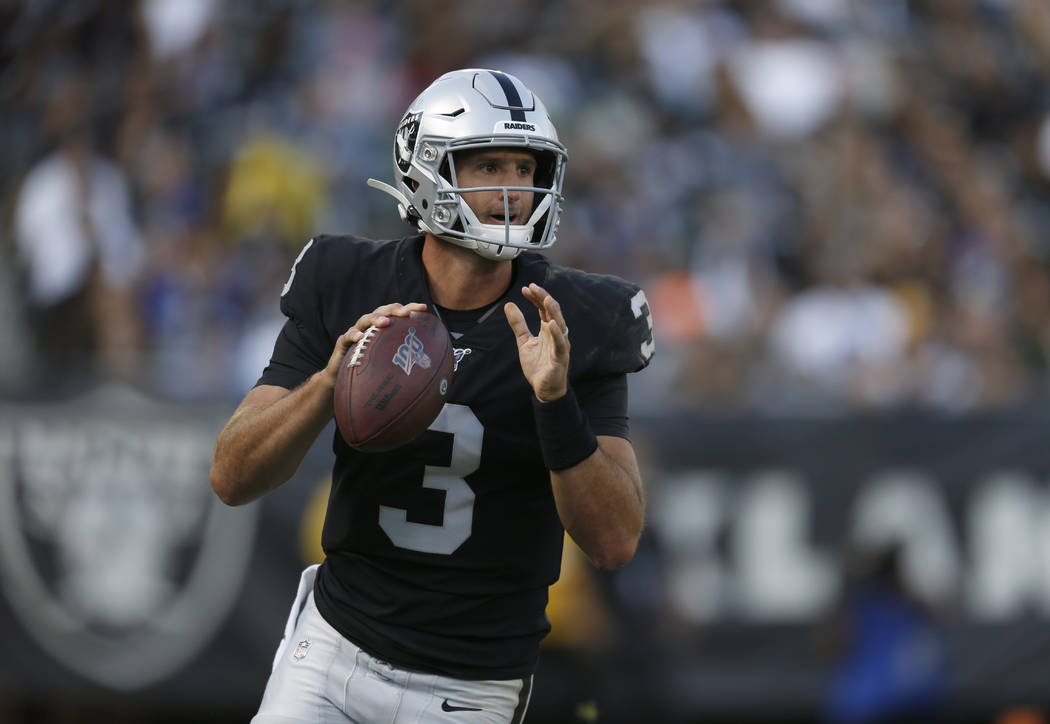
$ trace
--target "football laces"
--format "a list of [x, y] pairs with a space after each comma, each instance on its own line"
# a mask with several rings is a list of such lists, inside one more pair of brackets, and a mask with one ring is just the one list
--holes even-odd
[[347, 366], [352, 367], [360, 366], [363, 355], [368, 344], [374, 336], [378, 333], [379, 329], [376, 325], [371, 325], [364, 333], [362, 337], [358, 342]]

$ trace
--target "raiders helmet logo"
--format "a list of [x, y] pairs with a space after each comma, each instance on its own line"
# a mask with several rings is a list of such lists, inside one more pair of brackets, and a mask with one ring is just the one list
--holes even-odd
[[417, 113], [407, 113], [400, 122], [395, 135], [395, 157], [397, 165], [402, 173], [408, 173], [416, 143], [420, 120], [422, 113]]

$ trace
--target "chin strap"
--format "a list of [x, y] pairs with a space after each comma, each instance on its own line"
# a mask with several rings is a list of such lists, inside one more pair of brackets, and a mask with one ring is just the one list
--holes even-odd
[[397, 200], [407, 216], [404, 220], [415, 222], [422, 219], [407, 197], [402, 192], [390, 185], [370, 177], [367, 181], [367, 185], [378, 190], [385, 192]]

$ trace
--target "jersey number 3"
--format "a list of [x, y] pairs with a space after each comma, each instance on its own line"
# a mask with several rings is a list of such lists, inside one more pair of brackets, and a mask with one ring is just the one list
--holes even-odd
[[640, 346], [640, 353], [643, 360], [647, 363], [654, 354], [655, 346], [653, 339], [653, 318], [644, 291], [640, 290], [630, 300], [632, 312], [636, 319], [641, 318], [644, 313], [648, 329], [648, 339], [642, 342]]
[[406, 509], [382, 505], [379, 510], [379, 525], [395, 545], [402, 548], [428, 553], [450, 555], [471, 536], [475, 495], [464, 478], [479, 467], [484, 429], [477, 417], [467, 406], [447, 402], [429, 429], [451, 434], [453, 438], [451, 461], [449, 467], [430, 465], [425, 466], [422, 487], [444, 490], [446, 494], [442, 524], [436, 525], [408, 521]]

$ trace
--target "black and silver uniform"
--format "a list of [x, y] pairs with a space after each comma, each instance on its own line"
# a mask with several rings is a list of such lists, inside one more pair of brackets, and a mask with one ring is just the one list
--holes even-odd
[[[385, 454], [355, 452], [335, 432], [333, 484], [321, 540], [326, 556], [315, 585], [316, 606], [331, 625], [372, 655], [403, 667], [466, 679], [514, 679], [534, 672], [540, 641], [550, 629], [545, 614], [548, 588], [559, 576], [563, 533], [537, 440], [529, 387], [520, 367], [515, 339], [501, 309], [508, 300], [517, 303], [534, 335], [539, 331], [539, 311], [521, 295], [521, 287], [536, 281], [560, 302], [571, 338], [570, 381], [596, 434], [628, 437], [625, 374], [645, 367], [652, 352], [651, 320], [640, 289], [616, 277], [596, 275], [554, 265], [537, 253], [522, 253], [513, 263], [513, 281], [493, 311], [454, 342], [457, 365], [448, 401], [431, 429], [413, 443]], [[381, 243], [348, 236], [319, 236], [305, 246], [282, 293], [281, 310], [288, 317], [260, 383], [293, 389], [326, 365], [337, 338], [361, 316], [388, 302], [422, 302], [435, 311], [421, 258], [422, 235]]]

